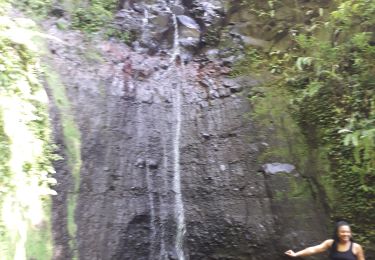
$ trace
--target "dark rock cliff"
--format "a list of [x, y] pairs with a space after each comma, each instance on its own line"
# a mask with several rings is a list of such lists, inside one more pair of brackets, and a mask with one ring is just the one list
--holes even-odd
[[[127, 5], [117, 16], [117, 25], [137, 30], [137, 39], [131, 47], [112, 41], [93, 40], [87, 41], [78, 33], [58, 30], [52, 23], [45, 23], [48, 33], [63, 41], [50, 41], [51, 54], [47, 58], [51, 68], [58, 73], [71, 107], [69, 111], [58, 111], [56, 102], [54, 108], [57, 141], [64, 156], [64, 144], [61, 117], [70, 112], [80, 132], [80, 179], [70, 177], [67, 163], [61, 162], [57, 165], [58, 194], [53, 201], [55, 250], [53, 259], [67, 259], [77, 256], [81, 259], [239, 259], [268, 260], [284, 259], [283, 252], [292, 247], [300, 248], [323, 240], [327, 235], [324, 204], [307, 174], [308, 164], [291, 161], [290, 156], [262, 157], [265, 151], [274, 149], [271, 139], [276, 130], [269, 127], [265, 130], [253, 117], [254, 111], [247, 98], [248, 91], [259, 84], [259, 78], [229, 78], [232, 63], [227, 55], [221, 56], [219, 51], [202, 42], [215, 26], [225, 29], [226, 9], [219, 1], [183, 1], [183, 5], [168, 5], [164, 1]], [[76, 230], [68, 231], [68, 207], [73, 207]], [[176, 44], [174, 16], [180, 28]], [[242, 46], [238, 38], [232, 38], [235, 45]], [[80, 188], [74, 189], [74, 181]], [[296, 137], [284, 136], [292, 140]]]

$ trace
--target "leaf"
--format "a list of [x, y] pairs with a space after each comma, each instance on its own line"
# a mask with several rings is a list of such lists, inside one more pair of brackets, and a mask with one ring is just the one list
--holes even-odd
[[305, 66], [310, 66], [312, 63], [313, 58], [311, 57], [299, 57], [296, 62], [296, 66], [299, 71], [303, 71]]
[[340, 134], [345, 133], [352, 133], [352, 131], [348, 129], [343, 128], [345, 129], [341, 129], [337, 132]]
[[351, 141], [354, 146], [358, 146], [359, 134], [358, 132], [353, 132], [355, 133], [351, 134]]
[[324, 9], [323, 8], [319, 8], [319, 15], [322, 16], [324, 15]]
[[351, 141], [351, 134], [347, 134], [349, 135], [346, 135], [343, 141], [344, 145], [346, 146], [350, 145]]

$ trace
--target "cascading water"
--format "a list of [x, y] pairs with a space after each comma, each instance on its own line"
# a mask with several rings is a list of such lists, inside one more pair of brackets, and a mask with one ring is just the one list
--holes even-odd
[[180, 55], [179, 42], [178, 24], [176, 15], [173, 13], [172, 12], [172, 16], [174, 28], [174, 35], [173, 48], [172, 61], [175, 61], [178, 55]]
[[[174, 62], [180, 53], [179, 42], [178, 22], [177, 19], [176, 14], [172, 12], [169, 1], [166, 1], [165, 3], [165, 7], [167, 10], [172, 16], [173, 26], [174, 30], [173, 49], [171, 60], [173, 62]], [[179, 1], [176, 1], [172, 3], [175, 4], [180, 4]]]
[[145, 27], [148, 23], [149, 16], [147, 8], [145, 8], [144, 11], [144, 18], [142, 20], [143, 26], [143, 30], [141, 31], [144, 31]]
[[148, 29], [149, 19], [149, 13], [147, 7], [145, 7], [143, 13], [143, 18], [141, 20], [142, 24], [141, 31], [141, 38], [140, 36], [141, 41], [145, 43], [146, 42], [148, 41], [147, 37], [149, 33], [149, 27]]
[[[162, 193], [160, 197], [159, 198], [161, 203], [161, 207], [164, 208], [166, 207], [166, 202], [164, 201], [164, 197], [167, 197], [168, 189], [168, 182], [167, 178], [168, 166], [168, 160], [166, 144], [166, 140], [163, 138], [162, 142], [163, 144], [163, 182], [164, 188]], [[161, 229], [160, 250], [159, 260], [164, 260], [168, 259], [167, 250], [166, 252], [165, 233], [165, 226], [167, 217], [166, 212], [164, 210], [161, 216]]]
[[[177, 230], [176, 229], [175, 249], [177, 256], [178, 260], [185, 260], [184, 245], [184, 236], [186, 231], [185, 222], [184, 206], [183, 204], [181, 188], [180, 156], [180, 149], [181, 127], [182, 122], [181, 103], [182, 80], [179, 84], [178, 82], [175, 87], [175, 93], [173, 99], [173, 106], [175, 122], [175, 125], [173, 141], [173, 173], [174, 171], [173, 180], [173, 190], [175, 194], [175, 207], [174, 212]], [[172, 63], [175, 63], [180, 54], [179, 38], [178, 25], [176, 14], [171, 11], [170, 7], [169, 7], [171, 3], [166, 2], [166, 9], [171, 13], [173, 22], [174, 32], [173, 48], [171, 60]], [[173, 66], [178, 73], [182, 74], [182, 69]], [[172, 4], [176, 5], [180, 4], [178, 0], [172, 3]]]
[[185, 258], [183, 244], [185, 232], [185, 228], [184, 209], [182, 198], [181, 188], [180, 167], [180, 148], [181, 126], [182, 121], [181, 106], [181, 93], [180, 95], [181, 88], [180, 84], [177, 84], [175, 97], [174, 104], [174, 109], [176, 121], [175, 130], [175, 134], [173, 140], [174, 167], [173, 189], [175, 193], [175, 215], [177, 227], [177, 231], [175, 245], [176, 253], [179, 260], [184, 260]]
[[150, 240], [150, 255], [149, 259], [152, 259], [152, 257], [154, 254], [154, 247], [156, 234], [155, 221], [155, 206], [152, 189], [153, 184], [152, 186], [151, 172], [150, 172], [148, 163], [146, 163], [146, 181], [147, 185], [149, 202], [150, 206], [150, 227], [151, 231]]

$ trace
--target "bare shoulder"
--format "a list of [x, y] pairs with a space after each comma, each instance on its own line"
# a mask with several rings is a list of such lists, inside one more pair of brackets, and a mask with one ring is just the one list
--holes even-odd
[[323, 241], [321, 245], [326, 249], [331, 248], [334, 241], [333, 239], [328, 239], [324, 241]]
[[333, 239], [332, 241], [330, 240], [326, 240], [324, 241], [318, 245], [311, 247], [309, 247], [309, 248], [311, 252], [311, 254], [321, 253], [327, 251], [331, 246], [333, 242]]
[[333, 239], [328, 239], [323, 242], [323, 243], [327, 244], [330, 248], [331, 247], [334, 241]]
[[353, 243], [353, 252], [355, 253], [364, 251], [363, 250], [361, 245], [357, 243]]

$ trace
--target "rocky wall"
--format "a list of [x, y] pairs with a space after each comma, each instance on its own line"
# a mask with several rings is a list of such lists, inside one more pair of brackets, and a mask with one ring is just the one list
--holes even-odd
[[[59, 30], [53, 21], [44, 23], [47, 32], [62, 41], [50, 41], [48, 60], [53, 70], [57, 71], [65, 88], [81, 138], [79, 191], [74, 209], [74, 221], [77, 227], [73, 236], [62, 223], [66, 223], [67, 197], [72, 192], [73, 178], [66, 175], [67, 165], [56, 164], [59, 195], [54, 199], [55, 220], [55, 259], [66, 259], [72, 255], [78, 255], [80, 259], [182, 259], [176, 240], [180, 229], [183, 235], [182, 251], [186, 259], [250, 259], [255, 260], [284, 259], [283, 252], [290, 248], [300, 248], [326, 239], [326, 211], [307, 170], [308, 153], [299, 154], [300, 158], [291, 159], [291, 153], [263, 156], [280, 147], [277, 140], [288, 140], [290, 146], [294, 146], [293, 139], [297, 140], [295, 133], [287, 131], [277, 139], [273, 138], [279, 126], [272, 123], [272, 115], [262, 114], [262, 119], [271, 121], [265, 124], [256, 117], [256, 111], [247, 98], [249, 91], [260, 85], [260, 79], [253, 77], [232, 78], [230, 74], [232, 63], [220, 56], [222, 50], [211, 47], [200, 53], [204, 32], [211, 25], [222, 24], [227, 7], [220, 2], [209, 1], [205, 4], [186, 0], [183, 6], [169, 6], [164, 2], [128, 4], [117, 16], [118, 26], [130, 26], [133, 21], [138, 39], [130, 47], [112, 40], [106, 41], [95, 38], [89, 41], [77, 32]], [[168, 8], [177, 16], [179, 28], [180, 52], [173, 56], [176, 47], [173, 28], [173, 16]], [[199, 17], [208, 17], [206, 21], [195, 17], [193, 10], [203, 10]], [[270, 102], [277, 111], [277, 102]], [[57, 131], [58, 140], [64, 137]], [[59, 141], [60, 147], [64, 150], [63, 141]]]

